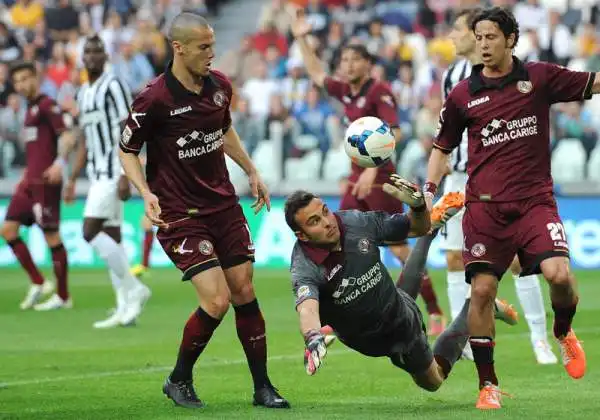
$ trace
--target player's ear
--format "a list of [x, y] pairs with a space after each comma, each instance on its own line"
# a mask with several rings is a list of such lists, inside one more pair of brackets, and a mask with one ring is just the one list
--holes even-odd
[[507, 48], [512, 49], [514, 48], [515, 44], [515, 34], [511, 34], [507, 37], [506, 42], [506, 44]]
[[298, 240], [305, 242], [307, 242], [309, 239], [304, 232], [300, 231], [295, 231], [294, 233]]
[[182, 54], [184, 46], [183, 45], [180, 41], [172, 41], [172, 46], [174, 54]]

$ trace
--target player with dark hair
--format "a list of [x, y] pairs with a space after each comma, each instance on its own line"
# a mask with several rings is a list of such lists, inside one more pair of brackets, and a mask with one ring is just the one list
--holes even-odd
[[[183, 280], [190, 280], [197, 293], [199, 304], [186, 323], [175, 367], [164, 384], [163, 392], [178, 405], [196, 409], [203, 406], [193, 387], [193, 367], [232, 303], [238, 336], [245, 352], [254, 383], [254, 404], [274, 408], [288, 408], [289, 404], [273, 387], [267, 373], [267, 345], [265, 323], [252, 286], [254, 248], [247, 222], [228, 174], [225, 159], [225, 153], [246, 172], [256, 202], [252, 206], [257, 213], [265, 206], [270, 209], [269, 193], [231, 123], [230, 106], [233, 87], [223, 74], [210, 68], [214, 58], [215, 33], [204, 17], [191, 13], [180, 13], [174, 20], [168, 31], [175, 57], [163, 73], [153, 80], [136, 98], [122, 136], [120, 158], [126, 174], [140, 192], [144, 200], [146, 216], [158, 227], [157, 238], [170, 259], [183, 273]], [[138, 155], [145, 142], [147, 149], [146, 178], [143, 173]]]
[[[349, 44], [342, 48], [340, 67], [347, 81], [337, 80], [327, 75], [314, 51], [305, 38], [312, 30], [311, 25], [307, 22], [303, 12], [299, 11], [292, 25], [292, 31], [300, 48], [306, 69], [313, 82], [344, 105], [345, 121], [346, 125], [359, 118], [367, 116], [376, 116], [385, 122], [392, 128], [396, 141], [400, 140], [397, 105], [393, 94], [388, 86], [371, 78], [370, 69], [374, 59], [363, 44]], [[377, 210], [390, 212], [399, 210], [397, 201], [392, 199], [382, 191], [382, 184], [386, 182], [390, 175], [396, 171], [391, 161], [378, 168], [362, 168], [352, 162], [348, 185], [340, 203], [340, 209]], [[425, 301], [429, 317], [429, 332], [433, 335], [437, 335], [443, 331], [445, 321], [429, 276], [425, 270], [422, 284], [421, 295]], [[386, 244], [397, 258], [404, 263], [411, 251], [407, 241], [403, 240], [397, 243]], [[404, 280], [400, 276], [398, 285]]]
[[559, 343], [564, 366], [571, 377], [578, 379], [584, 375], [586, 367], [585, 353], [571, 326], [579, 299], [575, 286], [575, 279], [569, 268], [569, 251], [565, 231], [554, 200], [550, 164], [549, 131], [549, 112], [551, 104], [587, 99], [600, 91], [600, 78], [597, 73], [571, 71], [555, 64], [535, 62], [523, 63], [511, 54], [519, 38], [518, 24], [510, 11], [498, 7], [484, 10], [475, 18], [472, 25], [482, 63], [473, 67], [471, 76], [456, 86], [446, 99], [440, 118], [440, 129], [429, 161], [428, 180], [424, 188], [429, 205], [446, 168], [447, 154], [460, 144], [463, 131], [468, 129], [469, 157], [467, 165], [466, 208], [463, 219], [464, 241], [463, 255], [467, 278], [472, 288], [469, 321], [470, 342], [479, 376], [480, 393], [476, 406], [481, 409], [500, 409], [500, 392], [493, 362], [494, 337], [493, 300], [496, 295], [499, 281], [516, 253], [523, 268], [522, 275], [542, 273], [549, 283], [554, 319], [553, 332]]
[[[546, 313], [540, 283], [537, 275], [519, 276], [521, 268], [516, 257], [510, 267], [515, 279], [515, 286], [530, 332], [530, 340], [537, 362], [541, 364], [554, 364], [558, 362], [549, 343], [546, 328]], [[442, 96], [444, 101], [456, 85], [470, 76], [472, 67], [480, 63], [481, 59], [475, 47], [475, 36], [471, 28], [472, 22], [483, 9], [477, 8], [460, 9], [456, 15], [452, 30], [449, 35], [460, 58], [447, 69], [442, 78]], [[456, 316], [461, 310], [469, 286], [465, 281], [465, 270], [463, 262], [463, 231], [462, 226], [463, 214], [462, 212], [447, 222], [442, 232], [442, 247], [446, 250], [448, 295], [452, 317]], [[465, 193], [467, 178], [468, 142], [466, 129], [460, 143], [449, 156], [451, 172], [444, 179], [444, 193], [457, 192]], [[473, 361], [470, 345], [466, 344], [464, 356]]]
[[[47, 310], [72, 307], [67, 285], [68, 267], [67, 254], [59, 233], [62, 178], [49, 179], [47, 171], [58, 158], [58, 150], [73, 142], [73, 138], [68, 130], [72, 124], [71, 116], [63, 113], [54, 100], [40, 92], [40, 81], [34, 65], [28, 62], [17, 62], [11, 68], [10, 73], [15, 90], [28, 101], [23, 130], [26, 156], [26, 169], [12, 196], [1, 230], [1, 234], [30, 278], [32, 284], [20, 305], [21, 309]], [[38, 303], [42, 296], [51, 293], [54, 288], [53, 284], [45, 280], [34, 262], [26, 245], [19, 236], [19, 226], [29, 226], [36, 224], [43, 230], [45, 239], [51, 251], [54, 270], [57, 282], [57, 293], [51, 295], [46, 302]]]
[[[394, 365], [408, 371], [418, 386], [430, 391], [436, 391], [448, 375], [454, 363], [459, 359], [468, 337], [466, 321], [468, 305], [468, 299], [461, 313], [438, 338], [431, 353], [421, 315], [414, 300], [418, 293], [428, 251], [435, 234], [447, 219], [462, 208], [462, 199], [449, 206], [436, 206], [436, 211], [443, 213], [432, 223], [422, 195], [415, 186], [393, 174], [390, 182], [382, 185], [385, 192], [409, 205], [412, 210], [407, 214], [391, 214], [379, 211], [362, 212], [357, 210], [331, 212], [319, 197], [305, 191], [297, 191], [288, 198], [285, 205], [286, 221], [298, 239], [293, 251], [291, 266], [292, 283], [301, 330], [305, 341], [305, 366], [307, 374], [312, 375], [316, 372], [327, 352], [326, 339], [322, 331], [322, 325], [328, 325], [345, 345], [365, 355], [373, 357], [389, 357]], [[395, 241], [409, 236], [420, 236], [404, 268], [405, 273], [403, 285], [397, 289], [381, 261], [378, 247], [389, 241]], [[444, 200], [441, 204], [453, 202]], [[498, 314], [501, 319], [506, 315]]]

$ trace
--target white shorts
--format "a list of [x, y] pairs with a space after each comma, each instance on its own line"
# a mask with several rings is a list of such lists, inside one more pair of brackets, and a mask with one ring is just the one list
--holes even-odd
[[96, 181], [91, 183], [89, 189], [84, 211], [84, 217], [89, 218], [106, 219], [105, 226], [116, 227], [121, 227], [123, 216], [123, 204], [118, 195], [118, 180], [113, 181]]
[[[459, 213], [450, 219], [440, 233], [441, 239], [441, 248], [446, 251], [462, 251], [464, 246], [463, 244], [464, 240], [462, 226], [464, 208]], [[444, 194], [451, 192], [460, 192], [465, 193], [467, 178], [467, 174], [460, 172], [454, 172], [445, 177]]]

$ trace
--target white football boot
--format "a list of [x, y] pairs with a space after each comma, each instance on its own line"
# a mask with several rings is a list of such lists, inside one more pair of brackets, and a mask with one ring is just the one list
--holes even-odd
[[98, 321], [93, 324], [93, 328], [100, 329], [107, 329], [117, 327], [122, 325], [121, 320], [125, 312], [126, 306], [125, 295], [124, 291], [121, 289], [116, 291], [116, 296], [117, 304], [116, 308], [112, 309], [108, 318], [101, 321]]
[[54, 291], [54, 284], [46, 279], [42, 285], [31, 284], [26, 295], [24, 299], [20, 304], [20, 309], [25, 310], [33, 308], [34, 305], [39, 302], [44, 295], [48, 295]]
[[558, 360], [556, 356], [553, 352], [548, 340], [544, 339], [542, 340], [538, 340], [532, 343], [533, 348], [536, 359], [538, 364], [546, 365], [549, 364], [557, 364]]
[[134, 289], [128, 292], [126, 298], [126, 306], [123, 314], [121, 318], [121, 325], [129, 325], [133, 323], [141, 313], [146, 302], [151, 296], [151, 290], [146, 286], [141, 284]]
[[73, 306], [71, 298], [64, 300], [58, 296], [55, 292], [49, 299], [42, 303], [37, 304], [33, 306], [33, 309], [37, 311], [45, 311], [61, 309], [71, 309]]

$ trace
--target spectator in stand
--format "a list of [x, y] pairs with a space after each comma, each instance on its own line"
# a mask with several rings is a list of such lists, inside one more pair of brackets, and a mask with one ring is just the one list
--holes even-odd
[[[226, 52], [221, 56], [217, 58], [216, 68], [223, 72], [238, 86], [242, 86], [255, 74], [255, 70], [259, 65], [260, 61], [262, 60], [261, 55], [258, 51], [253, 48], [253, 40], [252, 35], [245, 35], [241, 41], [239, 49], [234, 49]], [[282, 56], [277, 49], [279, 55]]]
[[383, 53], [385, 48], [391, 41], [385, 37], [383, 31], [383, 21], [378, 18], [372, 20], [369, 24], [368, 31], [364, 33], [362, 37], [369, 53], [375, 56], [381, 56]]
[[270, 107], [270, 101], [272, 96], [279, 91], [279, 87], [277, 81], [267, 77], [267, 67], [265, 62], [261, 59], [255, 68], [255, 72], [254, 76], [246, 81], [242, 89], [242, 95], [249, 101], [249, 111], [253, 118], [258, 118], [264, 120], [268, 115]]
[[536, 30], [547, 23], [548, 17], [547, 10], [540, 4], [539, 0], [528, 0], [516, 3], [513, 10], [515, 17], [519, 23], [520, 30], [524, 32], [528, 30]]
[[557, 145], [561, 138], [562, 139], [568, 138], [580, 140], [587, 154], [587, 159], [589, 159], [591, 151], [593, 150], [597, 143], [598, 136], [593, 127], [593, 122], [591, 114], [587, 109], [583, 108], [581, 102], [570, 102], [563, 105], [562, 110], [559, 114], [556, 122], [557, 128], [556, 136], [559, 140], [552, 145], [553, 150]]
[[136, 19], [136, 28], [133, 43], [134, 50], [145, 55], [152, 66], [154, 74], [159, 74], [163, 72], [166, 64], [170, 59], [170, 50], [167, 38], [158, 30], [155, 19], [150, 9], [140, 9], [137, 14]]
[[8, 63], [17, 59], [21, 56], [22, 50], [20, 45], [17, 39], [12, 30], [10, 30], [6, 23], [0, 21], [0, 61], [3, 63]]
[[30, 60], [35, 62], [36, 70], [37, 74], [41, 76], [42, 82], [41, 80], [40, 92], [56, 100], [58, 93], [58, 88], [56, 84], [48, 77], [46, 70], [46, 63], [39, 60], [32, 59]]
[[253, 37], [253, 47], [259, 52], [264, 55], [267, 49], [271, 44], [277, 47], [282, 55], [287, 55], [288, 51], [288, 46], [287, 41], [284, 35], [278, 31], [273, 21], [265, 21], [260, 29]]
[[71, 67], [66, 55], [64, 44], [61, 42], [56, 42], [53, 46], [51, 58], [46, 68], [46, 75], [54, 84], [58, 88], [60, 88], [64, 82], [70, 80], [71, 76]]
[[322, 60], [329, 66], [329, 70], [333, 71], [339, 61], [342, 47], [346, 44], [346, 38], [345, 38], [343, 25], [337, 21], [332, 21], [329, 27], [329, 29], [324, 39], [322, 52], [321, 55]]
[[306, 19], [311, 25], [313, 29], [313, 33], [320, 38], [326, 35], [328, 30], [331, 19], [331, 16], [326, 6], [322, 0], [309, 0], [305, 10]]
[[249, 102], [245, 97], [238, 98], [236, 110], [232, 114], [232, 121], [249, 155], [251, 156], [258, 145], [265, 137], [265, 125], [264, 120], [259, 120], [251, 116], [249, 106]]
[[548, 19], [546, 24], [542, 25], [538, 28], [538, 34], [541, 50], [541, 57], [542, 61], [553, 62], [566, 67], [571, 57], [573, 46], [573, 42], [571, 34], [569, 30], [565, 25], [561, 23], [561, 14], [556, 10], [550, 10], [548, 13]]
[[[290, 28], [291, 16], [286, 7], [286, 0], [271, 0], [270, 2], [266, 2], [261, 11], [258, 27], [264, 27], [267, 22], [274, 23], [277, 29], [280, 34], [288, 34]], [[307, 5], [304, 3], [303, 7]]]
[[308, 80], [304, 75], [304, 65], [302, 61], [296, 58], [290, 58], [287, 63], [287, 76], [281, 82], [279, 92], [282, 98], [284, 106], [293, 113], [302, 106], [310, 84]]
[[73, 6], [71, 0], [57, 0], [57, 3], [55, 7], [46, 8], [45, 13], [45, 20], [49, 33], [50, 38], [54, 41], [61, 42], [67, 42], [69, 39], [70, 32], [77, 30], [79, 23], [79, 13]]
[[0, 109], [0, 176], [6, 176], [11, 165], [17, 163], [21, 165], [24, 163], [24, 146], [21, 135], [22, 132], [26, 109], [20, 96], [15, 93], [13, 93], [8, 96], [6, 107]]
[[393, 81], [391, 87], [398, 106], [399, 122], [401, 129], [403, 139], [409, 138], [412, 134], [412, 124], [418, 111], [420, 105], [419, 96], [419, 90], [416, 84], [412, 62], [408, 61], [402, 63], [398, 69], [397, 79]]
[[308, 90], [305, 99], [293, 114], [300, 127], [300, 134], [313, 136], [317, 139], [317, 143], [324, 156], [327, 152], [332, 144], [332, 135], [330, 127], [334, 124], [339, 123], [334, 110], [326, 100], [322, 99], [318, 88], [313, 85]]
[[286, 68], [286, 59], [280, 53], [279, 49], [276, 46], [272, 45], [267, 48], [265, 56], [265, 61], [267, 65], [268, 72], [268, 77], [274, 79], [280, 79], [286, 76], [287, 69]]
[[365, 4], [365, 0], [347, 0], [347, 4], [343, 7], [334, 9], [333, 15], [334, 19], [340, 22], [344, 28], [346, 37], [356, 35], [361, 31], [367, 31], [370, 21], [375, 17], [375, 8], [369, 7]]
[[135, 51], [132, 40], [128, 37], [123, 36], [121, 40], [119, 46], [120, 53], [113, 62], [113, 69], [116, 74], [128, 83], [134, 97], [138, 94], [155, 75], [153, 68], [149, 60], [143, 53]]
[[41, 3], [35, 0], [18, 0], [10, 10], [10, 13], [12, 24], [20, 28], [33, 30], [38, 23], [44, 19], [44, 9]]
[[[295, 149], [293, 140], [298, 134], [298, 126], [296, 121], [290, 114], [288, 110], [284, 107], [282, 99], [279, 95], [275, 94], [268, 98], [269, 102], [269, 108], [265, 122], [265, 138], [276, 143], [280, 140], [283, 148], [284, 160], [288, 157], [296, 157], [300, 155], [299, 151]], [[284, 174], [284, 161], [281, 164], [281, 173]]]
[[9, 74], [8, 65], [0, 62], [0, 107], [6, 106], [9, 95], [14, 94], [14, 89], [10, 80]]

